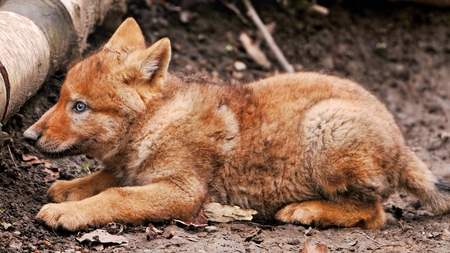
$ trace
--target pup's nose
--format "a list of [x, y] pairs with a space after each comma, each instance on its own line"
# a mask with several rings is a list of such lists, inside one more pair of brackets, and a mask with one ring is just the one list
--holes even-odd
[[26, 130], [23, 135], [24, 135], [25, 140], [30, 144], [33, 145], [35, 145], [36, 141], [40, 138], [40, 133], [37, 131], [33, 129], [30, 128]]

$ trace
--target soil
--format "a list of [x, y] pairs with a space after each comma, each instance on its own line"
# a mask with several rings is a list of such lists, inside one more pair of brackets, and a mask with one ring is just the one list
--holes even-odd
[[[386, 226], [378, 230], [362, 230], [355, 228], [337, 228], [319, 229], [287, 224], [261, 224], [250, 222], [213, 223], [207, 228], [184, 228], [172, 223], [154, 225], [165, 233], [147, 239], [146, 224], [139, 226], [127, 226], [123, 224], [110, 224], [102, 228], [112, 233], [123, 235], [128, 241], [126, 245], [80, 243], [75, 239], [95, 229], [73, 233], [52, 230], [36, 221], [34, 217], [42, 206], [50, 201], [45, 192], [55, 179], [73, 179], [98, 169], [98, 165], [82, 156], [44, 162], [43, 157], [23, 141], [22, 133], [57, 101], [59, 89], [65, 74], [60, 72], [44, 84], [42, 88], [3, 129], [13, 137], [13, 143], [1, 149], [0, 174], [0, 252], [88, 252], [96, 249], [113, 252], [300, 252], [306, 240], [312, 245], [323, 243], [333, 252], [450, 252], [450, 215], [432, 215], [413, 198], [402, 192], [393, 196], [384, 206], [390, 217]], [[328, 16], [302, 10], [284, 9], [275, 2], [261, 1], [256, 7], [265, 23], [275, 22], [274, 38], [296, 71], [310, 70], [345, 77], [360, 83], [384, 102], [395, 116], [409, 144], [437, 176], [450, 181], [450, 11], [418, 5], [367, 1], [318, 1], [331, 11]], [[135, 17], [142, 27], [149, 43], [166, 36], [172, 40], [173, 54], [171, 70], [187, 75], [200, 72], [208, 80], [231, 82], [245, 82], [282, 72], [282, 68], [258, 34], [254, 25], [244, 25], [234, 13], [216, 1], [166, 1], [166, 5], [145, 6], [145, 1], [137, 1], [130, 6], [128, 15]], [[245, 31], [258, 42], [272, 64], [271, 69], [263, 69], [248, 56], [238, 38], [240, 33]], [[95, 50], [113, 34], [100, 28], [90, 38], [90, 50]], [[243, 62], [247, 68], [239, 73], [232, 66], [237, 60]], [[24, 155], [38, 156], [34, 160]], [[243, 6], [238, 6], [245, 13]], [[187, 5], [196, 2], [204, 3]]]

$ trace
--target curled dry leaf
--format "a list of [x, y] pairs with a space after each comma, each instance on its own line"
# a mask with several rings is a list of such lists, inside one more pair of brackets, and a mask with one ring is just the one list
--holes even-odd
[[44, 171], [48, 174], [45, 178], [45, 182], [50, 182], [54, 181], [59, 178], [59, 173], [60, 169], [48, 161], [43, 159], [40, 159], [36, 156], [22, 154], [22, 160], [26, 162], [27, 164], [32, 165], [44, 164]]
[[269, 61], [264, 53], [259, 47], [256, 43], [253, 42], [249, 35], [248, 35], [244, 32], [242, 32], [239, 37], [239, 41], [240, 40], [249, 56], [257, 63], [261, 66], [266, 69], [270, 69], [271, 65], [270, 61]]
[[205, 211], [203, 207], [199, 212], [196, 219], [193, 221], [189, 221], [173, 220], [179, 225], [181, 225], [186, 228], [195, 228], [204, 227], [208, 225], [208, 217], [205, 213]]
[[162, 235], [163, 233], [164, 232], [156, 228], [153, 224], [149, 224], [146, 229], [145, 232], [146, 232], [146, 236], [147, 240], [151, 240], [156, 239], [158, 235]]
[[171, 229], [170, 228], [166, 228], [161, 235], [162, 237], [167, 239], [171, 239], [174, 235]]
[[253, 241], [259, 244], [260, 243], [264, 240], [264, 239], [263, 235], [261, 238], [261, 235], [262, 229], [258, 228], [250, 232], [249, 237], [248, 235], [245, 239], [246, 242]]
[[47, 173], [48, 175], [43, 179], [47, 182], [52, 182], [58, 179], [60, 176], [59, 172], [60, 172], [59, 168], [48, 168], [46, 167], [43, 171]]
[[310, 245], [307, 239], [305, 239], [304, 246], [301, 252], [302, 253], [330, 253], [330, 251], [326, 245], [324, 244], [318, 244], [314, 246]]
[[23, 154], [22, 155], [22, 160], [26, 162], [26, 163], [30, 165], [45, 164], [43, 165], [47, 168], [51, 168], [55, 167], [48, 161], [43, 159], [40, 159], [36, 156], [29, 155]]
[[111, 222], [109, 224], [108, 222], [107, 226], [106, 231], [111, 234], [120, 234], [122, 233], [124, 229], [124, 225], [119, 223]]
[[39, 159], [35, 156], [30, 155], [22, 154], [22, 160], [26, 162], [33, 160]]
[[253, 215], [257, 214], [257, 211], [250, 209], [243, 209], [237, 206], [222, 205], [218, 203], [211, 202], [205, 204], [204, 209], [205, 213], [210, 221], [221, 222], [227, 222], [240, 220], [249, 221], [253, 220]]

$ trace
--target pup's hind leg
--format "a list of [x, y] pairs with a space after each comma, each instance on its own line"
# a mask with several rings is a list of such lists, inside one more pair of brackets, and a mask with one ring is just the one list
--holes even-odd
[[336, 203], [324, 200], [315, 200], [289, 204], [276, 213], [276, 219], [284, 222], [293, 223], [300, 223], [306, 225], [311, 225], [321, 227], [328, 227], [332, 226], [345, 227], [360, 227], [364, 229], [375, 229], [380, 228], [385, 224], [386, 218], [385, 212], [381, 203], [379, 202], [361, 202], [349, 200]]

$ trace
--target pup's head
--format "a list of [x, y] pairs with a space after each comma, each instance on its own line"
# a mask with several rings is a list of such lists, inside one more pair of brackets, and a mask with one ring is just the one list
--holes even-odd
[[160, 95], [163, 88], [171, 53], [169, 40], [165, 38], [146, 49], [144, 38], [138, 25], [134, 19], [129, 18], [123, 22], [105, 46], [98, 52], [74, 65], [69, 71], [61, 90], [59, 101], [34, 124], [24, 132], [24, 138], [41, 152], [50, 157], [60, 157], [70, 155], [86, 154], [101, 159], [119, 143], [124, 138], [130, 127]]

